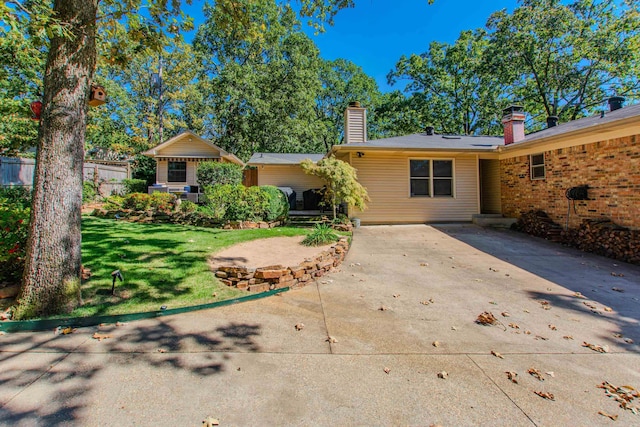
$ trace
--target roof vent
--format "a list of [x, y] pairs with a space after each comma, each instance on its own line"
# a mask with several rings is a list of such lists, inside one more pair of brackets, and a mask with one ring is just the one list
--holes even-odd
[[436, 129], [432, 126], [427, 126], [426, 129], [426, 134], [429, 135], [434, 135], [434, 129]]
[[558, 120], [559, 120], [558, 116], [548, 116], [546, 120], [547, 122], [547, 128], [551, 128], [557, 126], [558, 124]]
[[610, 111], [614, 111], [619, 109], [622, 108], [625, 100], [625, 98], [621, 96], [613, 96], [608, 99], [608, 103], [609, 105]]

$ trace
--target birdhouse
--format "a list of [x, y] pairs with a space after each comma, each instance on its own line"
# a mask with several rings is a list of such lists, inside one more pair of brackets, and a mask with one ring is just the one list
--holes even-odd
[[32, 120], [36, 120], [39, 121], [41, 116], [42, 106], [43, 106], [42, 102], [38, 100], [39, 101], [35, 101], [30, 104], [31, 111], [33, 112]]
[[104, 88], [100, 86], [91, 86], [91, 92], [89, 102], [89, 106], [98, 106], [106, 103], [106, 92]]

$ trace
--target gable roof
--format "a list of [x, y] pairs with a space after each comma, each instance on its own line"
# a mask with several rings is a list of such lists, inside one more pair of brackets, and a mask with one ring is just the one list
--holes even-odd
[[[224, 150], [212, 142], [197, 135], [191, 131], [187, 130], [173, 137], [157, 146], [142, 153], [144, 155], [149, 156], [154, 158], [159, 157], [158, 152], [182, 140], [187, 136], [193, 138], [219, 152], [221, 157], [231, 162], [244, 166], [244, 162], [234, 155]], [[185, 157], [193, 157], [195, 156], [185, 154]], [[178, 157], [180, 156], [172, 155], [168, 157]]]
[[294, 153], [254, 153], [247, 164], [252, 165], [299, 165], [304, 159], [309, 159], [314, 162], [321, 160], [326, 155], [322, 154]]
[[393, 150], [421, 150], [465, 152], [480, 152], [495, 151], [497, 147], [505, 145], [503, 137], [483, 136], [446, 135], [418, 133], [409, 135], [375, 140], [368, 141], [363, 143], [355, 143], [336, 145], [332, 148], [333, 152], [344, 150], [366, 149]]

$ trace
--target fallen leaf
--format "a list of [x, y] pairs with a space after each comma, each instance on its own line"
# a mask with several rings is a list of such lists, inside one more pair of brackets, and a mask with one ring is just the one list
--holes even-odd
[[504, 317], [510, 317], [510, 313], [505, 311], [506, 312], [502, 312], [501, 315]]
[[71, 327], [66, 327], [61, 330], [61, 333], [64, 335], [70, 334], [76, 331], [76, 329]]
[[510, 381], [516, 384], [518, 383], [517, 378], [518, 374], [516, 372], [510, 371], [506, 371], [507, 377]]
[[329, 335], [325, 341], [331, 343], [336, 343], [338, 342], [334, 337], [330, 336]]
[[552, 371], [548, 371], [550, 372], [546, 372], [546, 374], [553, 378], [555, 378], [555, 373]]
[[624, 289], [619, 288], [615, 287], [612, 287], [612, 290], [618, 292], [623, 293], [625, 292]]
[[529, 310], [525, 309], [524, 308], [523, 312], [528, 313], [530, 313]]
[[205, 427], [210, 427], [219, 425], [219, 420], [215, 419], [211, 417], [209, 417], [204, 420], [203, 419], [202, 425]]
[[607, 353], [610, 351], [609, 350], [608, 346], [601, 346], [592, 344], [585, 342], [583, 342], [582, 347], [586, 347], [589, 348], [594, 351], [602, 353]]
[[572, 336], [568, 335], [564, 336], [563, 335], [563, 339], [569, 340], [573, 340], [574, 338]]
[[491, 353], [493, 355], [496, 357], [503, 359], [504, 359], [504, 356], [497, 352], [492, 350]]
[[451, 330], [456, 331], [457, 331], [457, 329], [454, 325], [453, 327], [452, 325]]
[[530, 368], [527, 372], [532, 376], [536, 378], [540, 381], [544, 381], [545, 380], [540, 371], [535, 368]]
[[576, 292], [572, 295], [577, 298], [585, 299], [588, 297], [586, 297], [582, 294], [580, 292]]
[[428, 305], [431, 304], [427, 301], [421, 301], [420, 304], [424, 305]]
[[537, 340], [544, 340], [544, 341], [548, 340], [548, 338], [538, 335], [536, 335], [535, 338]]
[[166, 353], [166, 350], [162, 348], [160, 348], [156, 350], [160, 353]]
[[391, 369], [387, 367], [386, 367], [382, 370], [387, 374], [389, 374], [391, 370]]
[[97, 332], [95, 332], [92, 336], [93, 339], [98, 339], [96, 340], [102, 341], [103, 339], [107, 339], [112, 338], [112, 336], [107, 334], [101, 334]]
[[425, 267], [430, 265], [427, 263], [420, 263], [420, 266]]
[[494, 301], [490, 301], [489, 303], [493, 305], [497, 305], [498, 303]]
[[397, 298], [400, 297], [400, 294], [393, 294], [393, 298]]
[[491, 325], [495, 324], [497, 320], [494, 315], [490, 312], [486, 312], [486, 311], [477, 316], [476, 323], [482, 324], [485, 325]]
[[389, 308], [383, 305], [377, 310], [381, 311], [385, 311], [389, 310]]
[[296, 330], [297, 331], [301, 331], [305, 327], [304, 323], [299, 323], [294, 326]]
[[618, 333], [614, 333], [613, 336], [617, 338], [622, 338], [623, 336], [623, 335]]
[[557, 331], [557, 327], [555, 325], [551, 324], [548, 325], [549, 329], [550, 329], [554, 331]]
[[534, 391], [535, 394], [545, 399], [555, 401], [555, 398], [553, 394], [545, 392], [538, 391]]
[[119, 327], [128, 325], [128, 323], [126, 322], [118, 322], [120, 321], [116, 322], [116, 327]]
[[624, 341], [625, 342], [629, 344], [633, 344], [635, 342], [630, 338], [625, 338], [623, 339]]
[[598, 415], [599, 414], [603, 416], [607, 417], [614, 421], [616, 421], [618, 419], [618, 415], [612, 415], [607, 413], [603, 411], [598, 411]]
[[520, 329], [519, 325], [518, 325], [514, 323], [509, 323], [509, 325], [508, 326], [514, 329]]
[[447, 379], [448, 377], [448, 373], [446, 371], [442, 371], [437, 374], [437, 377], [443, 379]]
[[431, 298], [428, 300], [430, 303], [434, 303], [435, 302], [433, 298]]
[[432, 344], [433, 346], [437, 348], [437, 346], [438, 348], [440, 344], [439, 341], [434, 341]]
[[542, 305], [545, 306], [550, 305], [549, 301], [543, 300], [539, 300], [541, 301], [537, 301]]
[[583, 304], [589, 308], [592, 309], [597, 309], [597, 306], [592, 303], [588, 301], [584, 301]]
[[602, 309], [606, 312], [611, 312], [613, 311], [612, 308], [608, 307], [605, 307]]

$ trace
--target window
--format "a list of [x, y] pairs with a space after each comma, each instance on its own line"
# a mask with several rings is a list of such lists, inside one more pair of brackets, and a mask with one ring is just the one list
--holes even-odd
[[423, 196], [432, 197], [444, 196], [453, 197], [453, 160], [410, 160], [410, 193], [411, 197], [419, 197]]
[[545, 179], [545, 174], [546, 176], [545, 170], [544, 153], [539, 154], [534, 154], [530, 155], [530, 172], [531, 180], [540, 180]]
[[186, 172], [187, 168], [186, 166], [186, 162], [171, 162], [171, 160], [168, 164], [168, 182], [186, 182]]

